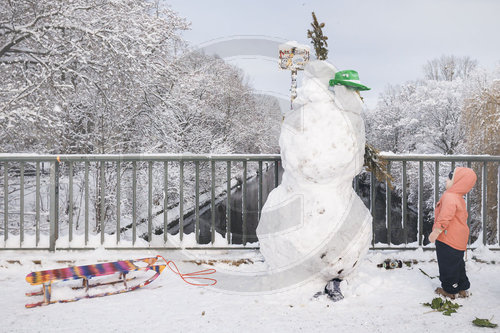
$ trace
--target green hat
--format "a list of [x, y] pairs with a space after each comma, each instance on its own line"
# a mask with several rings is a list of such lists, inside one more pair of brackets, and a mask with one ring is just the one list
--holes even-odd
[[335, 78], [329, 81], [329, 86], [333, 86], [337, 84], [339, 84], [351, 87], [356, 89], [357, 90], [369, 90], [371, 89], [361, 84], [359, 80], [359, 76], [357, 71], [353, 70], [342, 70], [344, 71], [339, 71], [335, 73]]

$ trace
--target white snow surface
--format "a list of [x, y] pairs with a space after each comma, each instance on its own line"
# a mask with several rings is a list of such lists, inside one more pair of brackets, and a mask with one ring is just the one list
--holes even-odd
[[[352, 187], [352, 180], [362, 169], [364, 161], [365, 141], [364, 123], [361, 114], [363, 108], [361, 99], [354, 90], [338, 85], [331, 92], [328, 88], [330, 79], [335, 77], [336, 68], [325, 61], [312, 61], [305, 68], [302, 84], [293, 105], [293, 110], [286, 114], [281, 130], [280, 145], [284, 172], [281, 184], [270, 193], [263, 208], [257, 231], [261, 251], [269, 265], [270, 275], [277, 271], [289, 271], [291, 275], [321, 273], [325, 280], [346, 276], [351, 273], [368, 248], [371, 240], [371, 215]], [[289, 285], [298, 281], [282, 281]]]
[[[325, 295], [314, 299], [313, 294], [324, 287], [324, 281], [318, 277], [302, 285], [282, 292], [270, 292], [266, 294], [228, 293], [220, 288], [222, 272], [232, 270], [236, 273], [261, 269], [265, 266], [258, 251], [241, 250], [229, 252], [201, 251], [196, 254], [198, 259], [215, 260], [214, 266], [196, 264], [182, 260], [183, 251], [135, 252], [98, 250], [81, 252], [56, 252], [0, 251], [0, 318], [3, 332], [65, 332], [84, 331], [107, 332], [256, 332], [434, 332], [438, 331], [463, 332], [499, 331], [472, 326], [475, 317], [486, 318], [497, 324], [500, 319], [500, 285], [497, 280], [500, 275], [500, 253], [482, 248], [469, 252], [466, 267], [471, 284], [471, 297], [454, 301], [463, 306], [449, 318], [422, 305], [437, 296], [433, 292], [440, 284], [438, 279], [425, 276], [420, 269], [432, 277], [439, 275], [434, 251], [370, 251], [362, 260], [356, 272], [341, 283], [344, 299], [333, 304]], [[214, 287], [198, 287], [188, 285], [167, 269], [150, 285], [129, 293], [29, 309], [24, 308], [26, 303], [42, 300], [40, 296], [26, 297], [25, 292], [37, 289], [25, 282], [25, 276], [32, 271], [66, 267], [64, 260], [71, 260], [75, 266], [106, 261], [149, 257], [157, 254], [174, 260], [182, 272], [190, 272], [206, 268], [216, 268], [218, 272], [214, 276], [220, 282]], [[388, 270], [376, 266], [388, 258], [419, 261], [410, 267]], [[71, 281], [53, 284], [54, 297], [70, 297], [76, 293], [68, 287]], [[250, 259], [236, 267], [222, 260]], [[41, 264], [34, 264], [32, 260], [41, 260]], [[480, 262], [472, 257], [488, 262]]]

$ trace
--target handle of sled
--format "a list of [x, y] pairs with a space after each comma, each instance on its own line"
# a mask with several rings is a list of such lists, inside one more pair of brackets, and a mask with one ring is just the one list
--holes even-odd
[[[211, 286], [216, 284], [218, 280], [211, 278], [207, 277], [203, 277], [203, 275], [209, 275], [214, 273], [217, 271], [214, 269], [207, 269], [199, 271], [188, 273], [181, 273], [177, 266], [173, 261], [169, 260], [167, 261], [162, 255], [157, 255], [157, 258], [162, 258], [165, 262], [168, 268], [174, 273], [180, 276], [182, 280], [188, 284], [198, 286]], [[197, 280], [210, 281], [205, 283], [193, 282], [188, 281], [188, 279]]]

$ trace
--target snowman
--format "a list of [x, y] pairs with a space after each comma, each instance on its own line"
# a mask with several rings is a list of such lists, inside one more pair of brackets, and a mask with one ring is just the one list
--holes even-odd
[[312, 276], [320, 276], [326, 283], [325, 291], [334, 301], [343, 298], [339, 287], [340, 281], [352, 273], [368, 250], [372, 237], [372, 216], [352, 187], [353, 178], [363, 170], [365, 144], [365, 134], [362, 116], [363, 103], [358, 91], [370, 89], [360, 83], [358, 73], [352, 70], [339, 71], [328, 62], [316, 60], [308, 63], [304, 70], [302, 85], [297, 92], [298, 97], [294, 99], [292, 110], [287, 113], [283, 122], [279, 141], [284, 171], [281, 184], [270, 193], [262, 210], [257, 231], [261, 251], [270, 271], [290, 271], [290, 267], [299, 267]]

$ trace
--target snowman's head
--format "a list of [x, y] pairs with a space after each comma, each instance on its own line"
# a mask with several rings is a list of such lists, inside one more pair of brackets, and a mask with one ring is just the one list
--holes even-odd
[[356, 88], [340, 85], [335, 85], [334, 87], [330, 87], [330, 91], [333, 96], [333, 100], [340, 109], [353, 112], [361, 115], [363, 108], [363, 101], [360, 94], [359, 90], [355, 89]]
[[[333, 65], [325, 61], [311, 61], [305, 66], [302, 88], [297, 98], [294, 102], [294, 109], [299, 109], [301, 105], [309, 102], [313, 102], [329, 100], [335, 104], [339, 110], [353, 112], [360, 115], [363, 109], [363, 101], [359, 89], [356, 85], [359, 80], [355, 71], [338, 71]], [[350, 76], [354, 73], [357, 77], [347, 77], [342, 83], [348, 83], [353, 82], [353, 85], [336, 84], [330, 87], [330, 82], [332, 78], [336, 78], [344, 72], [347, 72]]]
[[361, 96], [360, 91], [369, 90], [371, 89], [361, 83], [359, 77], [358, 72], [354, 70], [344, 70], [340, 71], [336, 71], [333, 79], [329, 80], [329, 90], [335, 95], [334, 100], [339, 108], [348, 111], [354, 112], [359, 114], [361, 112], [363, 105], [363, 99]]

